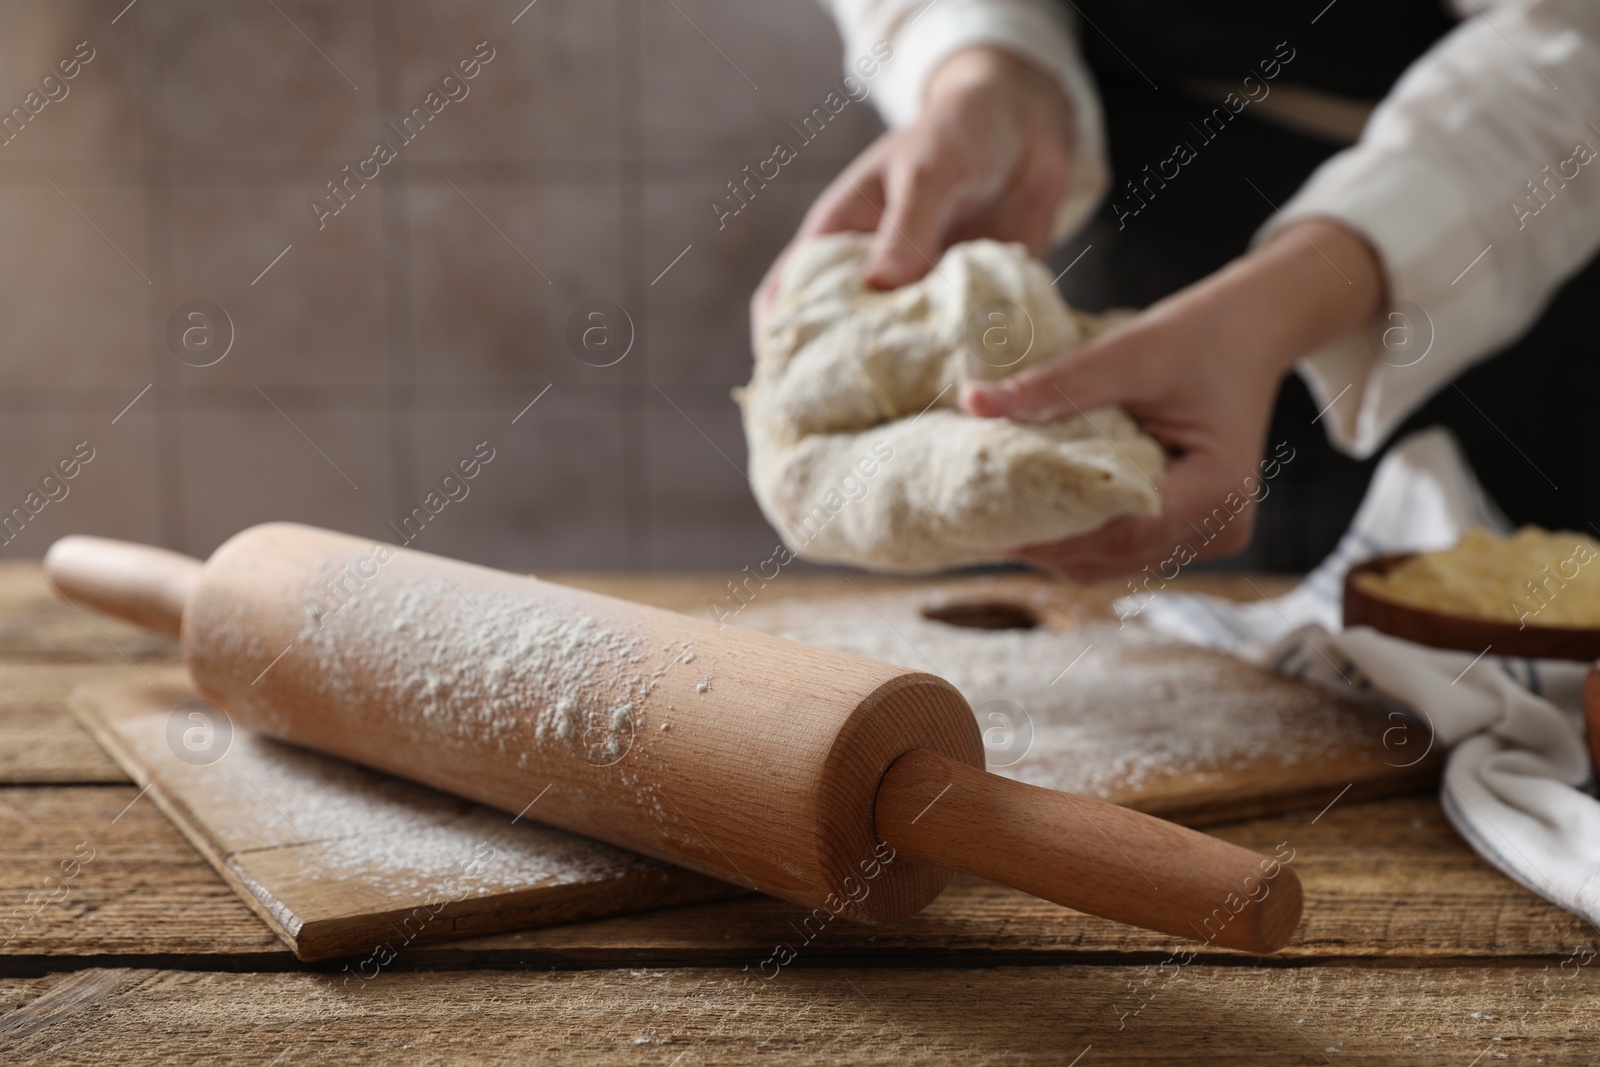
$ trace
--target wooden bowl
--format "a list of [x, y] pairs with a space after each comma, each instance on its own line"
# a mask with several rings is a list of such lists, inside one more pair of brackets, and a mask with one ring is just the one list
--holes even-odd
[[[1481, 653], [1492, 650], [1501, 655], [1591, 662], [1600, 659], [1600, 629], [1525, 625], [1479, 619], [1413, 607], [1392, 601], [1357, 587], [1356, 576], [1369, 572], [1383, 574], [1415, 554], [1382, 555], [1352, 568], [1346, 574], [1343, 593], [1343, 621], [1345, 626], [1369, 626], [1383, 633], [1435, 648]], [[1584, 687], [1584, 707], [1588, 746], [1594, 766], [1600, 769], [1600, 666], [1590, 668]]]
[[1600, 629], [1527, 625], [1489, 620], [1413, 607], [1371, 593], [1357, 586], [1357, 576], [1366, 573], [1384, 574], [1415, 554], [1382, 555], [1351, 568], [1345, 578], [1343, 594], [1343, 620], [1345, 627], [1369, 626], [1383, 633], [1434, 648], [1481, 653], [1491, 649], [1498, 655], [1531, 658], [1560, 659], [1586, 662], [1600, 659]]

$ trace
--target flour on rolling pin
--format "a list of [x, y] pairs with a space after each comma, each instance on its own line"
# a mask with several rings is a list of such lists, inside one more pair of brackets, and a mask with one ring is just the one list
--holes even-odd
[[[322, 572], [292, 595], [313, 591], [299, 613], [299, 625], [280, 665], [263, 670], [262, 685], [248, 687], [247, 702], [289, 668], [309, 689], [300, 695], [336, 705], [394, 708], [383, 729], [404, 731], [412, 741], [435, 753], [499, 751], [517, 768], [534, 768], [552, 755], [574, 756], [589, 767], [610, 769], [636, 809], [658, 822], [673, 822], [672, 813], [652, 785], [644, 735], [670, 725], [672, 706], [649, 699], [664, 675], [676, 669], [701, 680], [697, 691], [704, 694], [712, 683], [704, 662], [694, 665], [693, 641], [646, 636], [625, 623], [506, 596], [495, 577], [423, 575], [391, 576], [383, 565], [357, 588], [350, 577], [362, 559], [372, 557], [337, 556], [318, 565]], [[262, 658], [261, 633], [232, 620], [216, 622], [209, 638], [218, 648], [235, 647], [241, 657]], [[248, 709], [273, 733], [295, 739], [275, 702], [262, 696]], [[563, 783], [561, 790], [568, 800], [591, 796], [598, 784]], [[550, 779], [529, 778], [529, 802]]]
[[[739, 613], [738, 624], [800, 641], [853, 652], [942, 675], [967, 697], [984, 732], [989, 769], [1018, 781], [1127, 803], [1179, 776], [1189, 782], [1220, 783], [1239, 768], [1266, 763], [1285, 768], [1314, 762], [1368, 730], [1351, 708], [1316, 691], [1211, 652], [1161, 638], [1134, 624], [1123, 628], [1086, 609], [1048, 624], [1025, 605], [1049, 584], [1038, 580], [979, 580], [945, 584], [945, 591], [873, 591], [869, 600], [854, 592], [823, 600], [800, 597], [754, 603]], [[951, 603], [996, 601], [1021, 603], [1015, 628], [989, 629], [951, 624], [923, 614]]]
[[[565, 618], [552, 611], [469, 592], [449, 582], [385, 583], [380, 576], [334, 612], [310, 610], [291, 653], [311, 657], [330, 697], [341, 698], [358, 684], [370, 695], [377, 686], [399, 708], [419, 739], [444, 738], [503, 748], [523, 738], [528, 709], [537, 709], [535, 736], [538, 742], [575, 748], [590, 762], [608, 766], [627, 754], [636, 732], [645, 728], [645, 700], [657, 680], [676, 663], [693, 661], [689, 641], [649, 649], [637, 634], [604, 625], [584, 613]], [[441, 605], [458, 605], [462, 610], [441, 610]]]
[[398, 576], [390, 581], [376, 581], [336, 614], [309, 614], [300, 642], [329, 678], [352, 678], [349, 627], [361, 628], [360, 655], [367, 686], [375, 676], [400, 706], [415, 710], [421, 733], [440, 731], [500, 745], [521, 726], [528, 709], [539, 709], [534, 734], [541, 741], [584, 749], [587, 759], [611, 763], [626, 754], [654, 682], [689, 645], [666, 649], [668, 656], [647, 656], [637, 635], [601, 624], [585, 614], [564, 619], [549, 611], [491, 597], [470, 597], [468, 611], [439, 611], [470, 596], [447, 582]]

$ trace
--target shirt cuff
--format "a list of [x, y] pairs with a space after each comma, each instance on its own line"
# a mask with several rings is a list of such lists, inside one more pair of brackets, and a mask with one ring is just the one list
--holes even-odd
[[1357, 459], [1373, 455], [1401, 422], [1466, 368], [1493, 350], [1483, 342], [1502, 333], [1501, 288], [1494, 257], [1484, 255], [1491, 243], [1473, 217], [1469, 199], [1451, 174], [1420, 153], [1356, 146], [1329, 159], [1281, 210], [1275, 212], [1257, 233], [1255, 244], [1304, 218], [1329, 217], [1360, 233], [1377, 250], [1386, 275], [1390, 307], [1362, 330], [1340, 338], [1302, 360], [1297, 369], [1309, 387], [1332, 445]]
[[876, 87], [878, 111], [892, 128], [908, 124], [920, 113], [927, 82], [938, 67], [955, 52], [978, 45], [998, 46], [1021, 56], [1058, 79], [1074, 112], [1073, 181], [1057, 213], [1052, 239], [1058, 244], [1087, 221], [1107, 192], [1111, 182], [1099, 95], [1086, 73], [1067, 25], [1058, 14], [1033, 4], [963, 3], [958, 0], [938, 0], [895, 34], [893, 59], [883, 65], [881, 79]]

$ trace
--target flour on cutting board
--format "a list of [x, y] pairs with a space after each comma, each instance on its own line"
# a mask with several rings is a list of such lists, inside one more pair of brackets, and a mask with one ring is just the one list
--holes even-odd
[[[296, 848], [305, 869], [293, 884], [344, 881], [376, 903], [417, 898], [453, 886], [457, 898], [498, 894], [544, 884], [579, 884], [612, 880], [659, 864], [636, 854], [523, 820], [375, 771], [245, 732], [237, 735], [228, 753], [225, 786], [234, 812], [221, 843], [233, 868], [259, 888], [264, 906], [287, 906], [270, 898], [261, 878], [250, 873], [257, 855]], [[198, 785], [205, 768], [193, 770]]]
[[940, 675], [957, 687], [976, 711], [992, 770], [1021, 781], [1093, 796], [1119, 796], [1177, 774], [1218, 778], [1237, 766], [1272, 761], [1292, 765], [1349, 739], [1348, 713], [1319, 693], [1219, 655], [1165, 639], [1137, 627], [1089, 619], [1067, 629], [978, 629], [927, 618], [921, 612], [934, 598], [925, 590], [819, 600], [793, 599], [752, 605], [737, 618], [740, 625], [817, 645], [849, 651]]
[[395, 834], [369, 834], [327, 842], [317, 848], [313, 877], [325, 881], [348, 879], [393, 897], [412, 898], [444, 889], [458, 899], [499, 894], [543, 885], [599, 882], [654, 865], [651, 860], [562, 831], [533, 824], [513, 826], [501, 815], [480, 808], [454, 823], [422, 826]]

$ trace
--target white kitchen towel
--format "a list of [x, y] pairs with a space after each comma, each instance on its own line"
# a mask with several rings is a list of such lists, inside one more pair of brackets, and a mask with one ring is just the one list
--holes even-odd
[[1504, 532], [1509, 524], [1481, 489], [1452, 437], [1437, 428], [1413, 435], [1396, 446], [1379, 465], [1358, 514], [1333, 553], [1294, 590], [1277, 598], [1240, 605], [1211, 596], [1162, 592], [1125, 597], [1116, 603], [1118, 615], [1187, 641], [1229, 652], [1274, 671], [1380, 704], [1391, 712], [1383, 740], [1398, 767], [1419, 761], [1435, 744], [1449, 748], [1440, 796], [1444, 812], [1463, 838], [1491, 863], [1527, 888], [1593, 922], [1600, 922], [1600, 802], [1588, 793], [1592, 770], [1584, 741], [1581, 687], [1588, 666], [1569, 662], [1498, 658], [1489, 647], [1479, 653], [1440, 651], [1393, 638], [1366, 627], [1341, 629], [1342, 582], [1349, 566], [1378, 554], [1449, 547], [1473, 524]]

